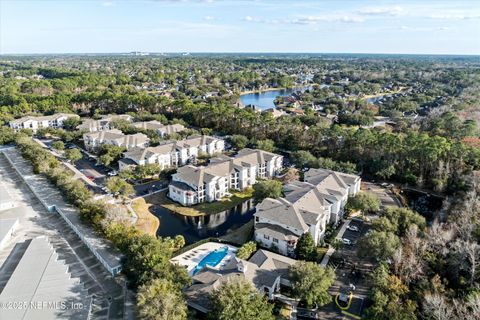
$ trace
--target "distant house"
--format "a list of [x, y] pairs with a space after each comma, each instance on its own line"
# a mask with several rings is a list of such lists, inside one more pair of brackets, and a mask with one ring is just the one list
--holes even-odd
[[329, 223], [336, 224], [341, 220], [348, 197], [356, 195], [360, 189], [360, 177], [324, 169], [311, 169], [305, 173], [305, 182], [293, 182], [284, 186], [285, 197], [277, 199], [265, 198], [257, 207], [254, 215], [255, 231], [255, 240], [264, 247], [274, 247], [281, 253], [285, 255], [293, 255], [298, 240], [304, 233], [310, 233], [316, 245], [324, 236], [326, 227]]
[[74, 117], [79, 119], [79, 115], [74, 114], [57, 113], [52, 115], [46, 116], [28, 116], [13, 120], [9, 122], [10, 127], [16, 131], [24, 129], [31, 129], [35, 133], [38, 129], [47, 128], [52, 128], [56, 129], [59, 128], [63, 128], [63, 123], [66, 119]]
[[218, 200], [224, 197], [227, 193], [229, 189], [242, 190], [255, 184], [257, 178], [271, 178], [278, 174], [282, 169], [283, 157], [280, 155], [260, 150], [246, 148], [239, 151], [235, 157], [222, 156], [211, 160], [208, 166], [197, 167], [190, 165], [178, 169], [176, 174], [172, 175], [172, 182], [169, 186], [169, 197], [174, 200], [186, 206], [204, 202], [210, 202]]
[[165, 135], [169, 135], [173, 133], [182, 132], [180, 131], [186, 130], [184, 126], [180, 124], [175, 124], [165, 125], [158, 121], [152, 120], [154, 121], [142, 122], [138, 122], [133, 124], [135, 127], [143, 129], [147, 129], [156, 131], [160, 136], [164, 137]]
[[111, 122], [117, 120], [123, 120], [131, 122], [133, 119], [133, 117], [129, 115], [124, 114], [122, 115], [104, 115], [101, 119], [97, 120], [88, 118], [83, 120], [82, 124], [76, 127], [79, 130], [85, 130], [89, 132], [94, 132], [113, 129], [110, 125]]
[[266, 109], [262, 112], [273, 114], [271, 115], [275, 118], [288, 114], [285, 111], [274, 108], [268, 108], [270, 109]]
[[131, 148], [145, 147], [148, 145], [149, 139], [145, 134], [140, 133], [128, 135], [123, 134], [120, 130], [114, 129], [110, 130], [100, 131], [89, 133], [83, 135], [84, 144], [86, 149], [91, 150], [95, 150], [100, 146], [106, 144], [122, 147], [124, 147], [128, 150], [133, 149]]
[[259, 249], [248, 261], [234, 257], [228, 261], [224, 267], [219, 270], [212, 269], [207, 265], [192, 278], [193, 284], [184, 291], [189, 306], [203, 313], [208, 313], [213, 308], [210, 304], [210, 294], [217, 289], [229, 281], [240, 278], [250, 282], [261, 294], [266, 294], [269, 300], [274, 300], [275, 294], [279, 292], [281, 283], [283, 285], [290, 286], [290, 282], [288, 276], [288, 271], [290, 266], [294, 265], [298, 261], [265, 250]]
[[150, 164], [159, 164], [161, 168], [182, 166], [190, 162], [194, 162], [199, 156], [203, 154], [212, 156], [219, 153], [223, 152], [225, 148], [224, 140], [209, 136], [194, 136], [182, 140], [169, 142], [163, 144], [155, 147], [137, 148], [124, 153], [124, 158], [119, 161], [120, 170], [132, 166]]

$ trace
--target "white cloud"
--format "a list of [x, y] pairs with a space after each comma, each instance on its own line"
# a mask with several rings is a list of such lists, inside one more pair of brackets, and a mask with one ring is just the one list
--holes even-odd
[[111, 7], [115, 5], [116, 4], [112, 1], [103, 1], [101, 5], [104, 7]]
[[280, 20], [272, 19], [267, 19], [259, 17], [245, 16], [242, 20], [250, 22], [262, 23], [267, 24], [276, 24], [280, 23]]
[[214, 20], [215, 20], [215, 17], [211, 16], [205, 16], [204, 19], [205, 20], [209, 21]]
[[402, 7], [398, 6], [393, 6], [395, 7], [369, 7], [361, 9], [358, 12], [363, 15], [379, 15], [396, 16], [401, 14], [405, 12], [404, 11]]
[[334, 22], [355, 23], [360, 23], [366, 21], [361, 17], [357, 16], [353, 16], [343, 15], [345, 16], [337, 15], [323, 15], [321, 16], [310, 16], [297, 18], [289, 21], [291, 23], [295, 24], [308, 25], [317, 24], [321, 22]]
[[480, 19], [480, 15], [462, 14], [442, 14], [438, 15], [432, 15], [429, 17], [433, 19], [450, 20], [463, 20], [476, 19]]
[[361, 17], [357, 16], [341, 15], [323, 15], [319, 16], [301, 16], [297, 18], [275, 19], [268, 19], [250, 16], [246, 16], [242, 19], [249, 22], [263, 23], [268, 24], [277, 24], [281, 23], [286, 24], [309, 25], [314, 25], [318, 24], [322, 22], [332, 22], [355, 23], [360, 23], [365, 21], [365, 19]]

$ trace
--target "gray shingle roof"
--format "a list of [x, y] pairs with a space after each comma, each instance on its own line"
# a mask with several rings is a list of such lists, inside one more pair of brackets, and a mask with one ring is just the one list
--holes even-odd
[[255, 216], [275, 221], [301, 231], [301, 233], [309, 229], [303, 218], [299, 210], [291, 203], [288, 200], [281, 198], [278, 199], [266, 198], [261, 203], [256, 206]]

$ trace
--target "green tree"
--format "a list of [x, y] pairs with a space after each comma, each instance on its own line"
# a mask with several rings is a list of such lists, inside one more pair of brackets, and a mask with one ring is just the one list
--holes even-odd
[[51, 146], [52, 146], [53, 149], [61, 151], [62, 149], [63, 151], [65, 147], [63, 141], [57, 140], [58, 141], [54, 141]]
[[272, 312], [273, 308], [273, 304], [269, 304], [265, 296], [257, 292], [257, 291], [250, 283], [245, 280], [239, 278], [237, 279], [231, 279], [227, 282], [219, 289], [214, 291], [211, 295], [210, 305], [212, 306], [211, 317], [212, 319], [223, 320], [249, 320], [253, 319], [260, 320], [273, 320], [274, 318]]
[[139, 287], [137, 298], [137, 303], [139, 315], [141, 319], [152, 320], [178, 320], [187, 319], [187, 307], [185, 301], [182, 296], [180, 291], [170, 281], [163, 279], [155, 279], [152, 281]]
[[258, 149], [265, 150], [263, 151], [271, 152], [275, 151], [275, 145], [274, 141], [269, 139], [264, 139], [266, 140], [260, 140], [256, 141], [255, 146]]
[[298, 259], [302, 260], [311, 261], [315, 259], [316, 249], [316, 247], [313, 239], [310, 233], [306, 232], [306, 233], [302, 234], [297, 243], [295, 250], [296, 255]]
[[238, 249], [236, 256], [238, 257], [238, 258], [246, 260], [250, 258], [250, 257], [257, 249], [257, 245], [254, 241], [250, 241], [245, 243]]
[[80, 118], [76, 117], [71, 117], [67, 119], [63, 122], [63, 124], [64, 128], [68, 130], [75, 130], [77, 126], [81, 124], [81, 122]]
[[404, 236], [410, 227], [410, 226], [416, 224], [419, 228], [419, 230], [423, 230], [426, 226], [426, 222], [425, 218], [416, 212], [407, 208], [388, 208], [382, 216], [388, 219], [393, 224], [397, 226], [397, 230], [395, 231], [398, 236]]
[[65, 157], [69, 160], [73, 162], [75, 162], [81, 159], [82, 159], [82, 154], [80, 150], [76, 148], [72, 148], [74, 149], [67, 149], [65, 152]]
[[416, 308], [415, 303], [407, 298], [408, 291], [408, 287], [402, 283], [398, 277], [390, 274], [386, 265], [381, 263], [374, 271], [372, 275], [372, 281], [373, 287], [371, 291], [371, 297], [373, 301], [373, 305], [367, 309], [366, 313], [368, 319], [372, 319], [386, 320], [390, 319], [399, 320], [412, 320], [417, 319], [415, 312]]
[[131, 195], [135, 192], [133, 186], [124, 180], [118, 177], [110, 177], [112, 178], [108, 178], [106, 182], [106, 186], [109, 191], [115, 195], [121, 195], [125, 197], [127, 197]]
[[0, 126], [0, 145], [4, 145], [6, 144], [13, 143], [15, 140], [15, 134], [14, 130], [8, 127]]
[[362, 192], [348, 199], [347, 206], [347, 210], [354, 211], [358, 210], [364, 213], [371, 212], [376, 212], [380, 210], [381, 203], [379, 199], [375, 194]]
[[358, 255], [361, 257], [372, 257], [381, 260], [385, 260], [393, 256], [394, 252], [398, 249], [400, 245], [400, 241], [398, 237], [392, 232], [379, 231], [374, 230], [359, 240], [357, 245], [358, 247]]
[[242, 149], [246, 147], [249, 141], [247, 137], [242, 135], [231, 135], [229, 139], [230, 143], [236, 148], [238, 149]]
[[116, 146], [105, 144], [104, 144], [99, 147], [98, 154], [100, 155], [99, 157], [99, 161], [103, 164], [107, 166], [108, 166], [112, 163], [117, 161], [121, 158], [123, 153], [123, 152], [127, 150], [123, 147]]
[[138, 178], [142, 179], [155, 176], [159, 174], [161, 170], [160, 165], [156, 164], [147, 164], [143, 165], [139, 165], [134, 168], [134, 173]]
[[274, 180], [265, 180], [255, 183], [253, 186], [254, 192], [253, 190], [253, 195], [257, 202], [261, 202], [264, 199], [268, 197], [271, 198], [277, 198], [281, 196], [282, 194], [282, 185], [280, 181]]
[[319, 306], [323, 306], [331, 301], [331, 297], [328, 290], [335, 280], [335, 272], [330, 268], [325, 268], [314, 262], [308, 262], [300, 261], [289, 268], [289, 275], [294, 295], [310, 307]]
[[295, 166], [300, 169], [306, 168], [315, 167], [315, 166], [317, 162], [317, 158], [310, 153], [309, 151], [300, 150], [292, 153], [291, 158], [292, 161]]

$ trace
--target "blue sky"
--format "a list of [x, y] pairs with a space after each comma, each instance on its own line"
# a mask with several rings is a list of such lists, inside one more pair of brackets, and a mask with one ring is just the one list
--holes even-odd
[[329, 52], [366, 53], [480, 54], [480, 0], [407, 0], [403, 1], [285, 0], [60, 0], [51, 1], [0, 0], [0, 53], [88, 53], [140, 51], [159, 52]]

